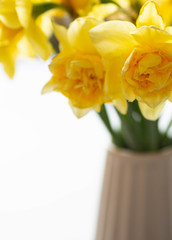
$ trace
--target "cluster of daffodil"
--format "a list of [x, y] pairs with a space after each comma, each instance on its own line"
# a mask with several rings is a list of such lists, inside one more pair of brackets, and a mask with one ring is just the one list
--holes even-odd
[[166, 27], [155, 3], [151, 1], [145, 4], [141, 10], [136, 22], [136, 26], [132, 23], [128, 21], [113, 20], [104, 22], [95, 18], [89, 17], [79, 18], [72, 22], [68, 29], [55, 23], [54, 26], [54, 31], [58, 40], [60, 41], [61, 52], [53, 60], [50, 67], [53, 76], [51, 80], [44, 88], [43, 92], [55, 90], [61, 92], [69, 98], [71, 106], [78, 117], [82, 116], [91, 109], [100, 110], [102, 104], [109, 102], [114, 104], [121, 113], [125, 114], [127, 111], [127, 101], [132, 102], [136, 99], [144, 116], [149, 119], [154, 120], [158, 118], [166, 100], [172, 100], [172, 27]]
[[51, 55], [52, 51], [52, 47], [47, 38], [39, 26], [36, 21], [32, 16], [32, 5], [34, 1], [28, 0], [1, 0], [0, 3], [0, 62], [2, 63], [7, 74], [12, 78], [14, 74], [16, 57], [23, 54], [30, 57], [39, 56], [45, 60]]
[[[82, 117], [93, 109], [98, 112], [109, 130], [116, 144], [137, 150], [153, 150], [169, 144], [161, 144], [163, 139], [167, 139], [166, 135], [162, 137], [158, 130], [157, 121], [153, 122], [147, 121], [158, 119], [167, 99], [172, 102], [172, 26], [172, 0], [158, 0], [158, 2], [139, 0], [60, 0], [0, 0], [0, 61], [8, 75], [12, 77], [14, 73], [14, 65], [16, 57], [21, 54], [28, 56], [33, 56], [37, 55], [44, 59], [48, 58], [53, 51], [48, 38], [53, 32], [59, 43], [59, 53], [53, 59], [49, 67], [53, 77], [43, 88], [43, 93], [54, 91], [60, 92], [69, 99], [69, 104], [77, 117]], [[115, 106], [121, 120], [123, 136], [112, 128], [104, 104], [109, 102]], [[154, 130], [153, 135], [156, 139], [151, 147], [150, 139], [144, 134]], [[59, 20], [67, 14], [70, 22], [69, 27], [63, 26], [69, 24]], [[138, 133], [133, 136], [133, 131]]]

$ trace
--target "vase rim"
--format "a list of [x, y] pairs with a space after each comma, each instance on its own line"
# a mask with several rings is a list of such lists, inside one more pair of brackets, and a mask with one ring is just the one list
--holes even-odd
[[138, 157], [143, 158], [145, 159], [148, 155], [150, 160], [150, 158], [156, 159], [157, 158], [161, 158], [172, 155], [172, 147], [168, 147], [161, 149], [160, 149], [156, 151], [143, 152], [135, 151], [129, 149], [119, 148], [111, 144], [108, 149], [108, 152], [112, 154], [115, 154], [119, 156], [127, 158], [131, 158], [132, 155], [134, 159], [135, 158], [139, 158]]

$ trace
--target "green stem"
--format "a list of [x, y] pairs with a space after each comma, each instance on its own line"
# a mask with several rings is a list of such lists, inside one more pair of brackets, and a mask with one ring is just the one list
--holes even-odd
[[115, 144], [120, 147], [121, 147], [122, 143], [122, 140], [119, 133], [112, 128], [108, 115], [106, 109], [105, 105], [103, 104], [101, 108], [101, 110], [98, 114], [101, 119], [111, 135], [112, 139], [114, 143]]
[[[141, 122], [139, 121], [141, 118], [138, 111], [136, 110], [137, 106], [135, 102], [133, 103], [128, 103], [128, 111], [126, 115], [122, 115], [121, 113], [117, 111], [121, 121], [121, 131], [123, 138], [124, 139], [126, 143], [128, 148], [137, 151], [142, 151], [143, 144], [142, 141], [142, 130], [140, 126]], [[139, 119], [136, 121], [137, 120], [133, 117], [134, 115], [132, 114], [135, 114], [135, 117]]]
[[146, 151], [154, 151], [159, 149], [160, 147], [160, 135], [158, 127], [158, 121], [151, 121], [144, 119], [143, 122], [143, 135], [144, 143], [144, 147]]
[[137, 102], [136, 101], [132, 103], [128, 103], [128, 111], [126, 115], [123, 115], [118, 112], [118, 114], [121, 120], [121, 130], [123, 138], [124, 139], [126, 143], [128, 148], [133, 150], [136, 151], [144, 151], [142, 152], [148, 151], [152, 151], [156, 150], [160, 148], [160, 135], [158, 127], [158, 121], [152, 122], [154, 121], [149, 121], [144, 118], [141, 113]]
[[163, 147], [164, 143], [168, 137], [168, 133], [172, 125], [172, 118], [168, 125], [165, 132], [164, 133], [161, 140], [161, 144]]
[[158, 120], [154, 121], [151, 121], [144, 118], [141, 112], [137, 102], [136, 101], [134, 102], [135, 110], [139, 115], [141, 119], [141, 121], [139, 126], [141, 129], [142, 138], [143, 150], [146, 151], [153, 151], [159, 149], [160, 143], [160, 133], [158, 127]]

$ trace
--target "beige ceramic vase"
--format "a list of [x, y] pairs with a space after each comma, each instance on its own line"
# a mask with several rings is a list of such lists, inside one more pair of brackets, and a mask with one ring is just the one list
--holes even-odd
[[172, 240], [172, 149], [163, 150], [156, 153], [135, 153], [128, 151], [117, 150], [113, 147], [111, 147], [107, 154], [106, 166], [99, 212], [96, 240]]

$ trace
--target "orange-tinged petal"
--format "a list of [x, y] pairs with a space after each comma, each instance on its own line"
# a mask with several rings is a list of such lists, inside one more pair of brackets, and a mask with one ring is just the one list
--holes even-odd
[[168, 96], [168, 101], [172, 102], [172, 93], [171, 91], [169, 98]]

